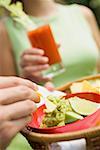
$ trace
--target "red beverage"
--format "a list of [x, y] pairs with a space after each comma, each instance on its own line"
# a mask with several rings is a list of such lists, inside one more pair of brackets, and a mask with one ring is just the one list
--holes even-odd
[[45, 25], [45, 26], [40, 27], [32, 31], [28, 32], [28, 36], [30, 40], [33, 47], [43, 49], [45, 53], [45, 57], [46, 55], [49, 59], [49, 63], [50, 65], [55, 64], [57, 64], [61, 62], [61, 58], [58, 51], [57, 45], [53, 37], [53, 34], [52, 33], [49, 25]]

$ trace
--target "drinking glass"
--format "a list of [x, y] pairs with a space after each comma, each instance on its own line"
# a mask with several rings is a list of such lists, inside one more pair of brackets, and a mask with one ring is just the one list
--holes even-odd
[[45, 25], [45, 26], [40, 27], [34, 30], [28, 32], [28, 36], [32, 45], [32, 47], [39, 48], [39, 49], [43, 49], [44, 51], [44, 55], [48, 57], [49, 59], [49, 66], [50, 64], [49, 70], [48, 68], [45, 72], [44, 70], [43, 73], [44, 76], [53, 77], [64, 72], [65, 69], [62, 62], [61, 57], [59, 53], [57, 45], [55, 41], [51, 30], [49, 25]]

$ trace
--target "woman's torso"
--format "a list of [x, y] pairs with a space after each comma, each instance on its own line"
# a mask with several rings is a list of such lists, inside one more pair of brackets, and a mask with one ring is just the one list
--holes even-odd
[[[61, 45], [59, 49], [64, 66], [66, 71], [63, 73], [53, 78], [53, 83], [54, 83], [56, 87], [64, 85], [67, 82], [72, 81], [84, 76], [90, 75], [96, 73], [96, 65], [98, 57], [98, 50], [96, 44], [94, 40], [88, 24], [85, 19], [78, 5], [66, 6], [60, 6], [59, 4], [59, 11], [53, 16], [47, 19], [48, 18], [42, 19], [44, 18], [36, 18], [32, 17], [33, 22], [35, 25], [34, 29], [35, 28], [41, 26], [45, 24], [49, 24], [52, 30], [56, 43], [57, 43]], [[20, 57], [21, 52], [31, 46], [27, 37], [20, 27], [20, 31], [18, 28], [15, 31], [15, 26], [10, 25], [7, 22], [7, 26], [10, 37], [13, 44], [14, 52], [16, 58], [17, 64], [18, 68], [19, 67], [19, 63]]]
[[67, 82], [72, 81], [84, 76], [90, 75], [96, 73], [96, 65], [98, 57], [98, 49], [92, 35], [90, 28], [81, 11], [78, 5], [74, 5], [70, 6], [60, 6], [58, 13], [54, 16], [48, 19], [41, 19], [33, 18], [34, 23], [38, 26], [44, 25], [45, 24], [49, 24], [51, 28], [55, 39], [57, 43], [61, 45], [59, 49], [59, 51], [61, 55], [63, 63], [65, 67], [66, 71], [53, 78], [53, 83], [54, 81], [55, 86], [61, 86], [65, 84]]

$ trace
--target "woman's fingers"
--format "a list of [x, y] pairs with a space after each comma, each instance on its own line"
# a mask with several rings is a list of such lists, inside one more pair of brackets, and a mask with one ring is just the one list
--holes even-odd
[[5, 105], [13, 103], [20, 101], [23, 101], [25, 99], [30, 99], [34, 101], [35, 102], [39, 102], [40, 101], [40, 97], [39, 96], [36, 92], [29, 88], [25, 86], [18, 86], [16, 87], [15, 87], [3, 89], [0, 90], [0, 103], [1, 105]]
[[22, 68], [23, 67], [31, 64], [32, 65], [43, 64], [47, 64], [49, 60], [48, 61], [48, 57], [42, 56], [38, 56], [40, 55], [36, 56], [38, 55], [24, 55], [22, 58], [22, 60], [20, 64]]
[[31, 115], [32, 112], [36, 111], [36, 107], [35, 103], [30, 100], [26, 100], [24, 101], [23, 101], [12, 104], [4, 106], [2, 106], [2, 107], [4, 111], [4, 116], [3, 120], [15, 120], [26, 116]]
[[21, 57], [27, 54], [38, 55], [42, 55], [40, 56], [44, 55], [44, 50], [35, 48], [31, 48], [33, 49], [29, 49], [23, 52]]
[[11, 141], [17, 133], [23, 129], [31, 120], [31, 117], [30, 116], [26, 116], [28, 117], [21, 118], [17, 120], [9, 121], [4, 123], [3, 128], [4, 129], [0, 130], [0, 149], [2, 149], [2, 150], [6, 148]]
[[36, 107], [34, 102], [39, 102], [40, 100], [40, 95], [34, 90], [37, 90], [37, 85], [32, 83], [31, 81], [30, 81], [15, 77], [0, 77], [0, 149], [5, 149], [11, 140], [17, 133], [18, 132], [25, 127], [26, 124], [30, 121], [30, 117], [27, 118], [26, 116], [30, 116], [32, 112], [36, 110]]
[[38, 89], [36, 84], [31, 82], [31, 81], [16, 77], [0, 77], [0, 89], [4, 88], [13, 87], [20, 85], [23, 85], [33, 89], [33, 90], [37, 90]]
[[46, 88], [50, 91], [54, 91], [55, 89], [54, 84], [51, 82], [46, 82], [44, 86], [46, 87], [44, 88]]
[[11, 121], [12, 125], [16, 127], [17, 128], [17, 132], [22, 130], [30, 121], [31, 123], [32, 118], [33, 117], [29, 115], [29, 116], [24, 117], [16, 120], [13, 120]]
[[31, 80], [36, 82], [37, 83], [43, 83], [53, 80], [49, 77], [45, 77], [41, 75], [32, 74], [34, 75], [31, 77]]
[[47, 64], [43, 65], [39, 65], [35, 66], [28, 66], [23, 68], [23, 73], [27, 73], [32, 74], [35, 72], [37, 72], [45, 70], [49, 68], [49, 65]]
[[26, 86], [27, 87], [35, 91], [39, 90], [38, 89], [38, 86], [34, 83], [29, 80], [24, 79], [20, 78], [16, 78], [18, 79], [18, 85]]

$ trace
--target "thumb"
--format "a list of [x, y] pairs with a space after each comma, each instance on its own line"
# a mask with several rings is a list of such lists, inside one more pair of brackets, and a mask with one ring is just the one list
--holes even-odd
[[46, 88], [50, 91], [54, 91], [55, 89], [54, 84], [51, 82], [46, 82], [44, 86]]

